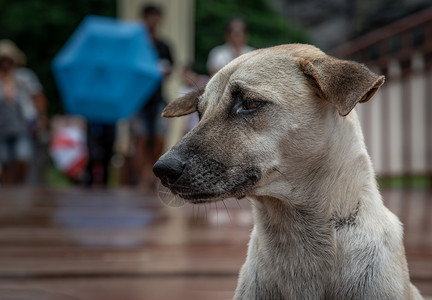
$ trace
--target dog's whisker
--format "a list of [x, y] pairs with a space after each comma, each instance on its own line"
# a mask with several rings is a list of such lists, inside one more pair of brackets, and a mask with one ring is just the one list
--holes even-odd
[[171, 192], [160, 190], [158, 190], [158, 192], [164, 195], [169, 195], [173, 196], [174, 194]]
[[200, 212], [200, 206], [197, 206], [198, 210], [197, 208], [197, 224], [199, 224]]
[[285, 174], [277, 168], [275, 167], [272, 169], [277, 172], [281, 175], [286, 179], [288, 180], [288, 177], [285, 175], [287, 174]]
[[205, 205], [204, 203], [205, 215], [205, 221], [208, 222], [207, 206], [206, 203]]
[[251, 199], [247, 198], [245, 198], [250, 204], [252, 207], [257, 208], [255, 204]]
[[215, 204], [216, 212], [216, 216], [217, 218], [216, 217], [217, 222], [217, 226], [219, 226], [218, 219], [218, 208], [216, 200], [214, 203]]
[[185, 205], [185, 200], [177, 196], [170, 192], [170, 190], [159, 183], [158, 188], [158, 197], [161, 203], [168, 207], [181, 207]]
[[222, 202], [225, 208], [230, 221], [230, 224], [233, 225], [231, 217], [228, 209], [226, 205], [225, 200], [222, 200]]

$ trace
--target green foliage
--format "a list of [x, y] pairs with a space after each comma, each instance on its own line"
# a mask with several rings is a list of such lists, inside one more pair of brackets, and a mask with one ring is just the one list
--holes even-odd
[[305, 30], [293, 24], [279, 14], [272, 6], [269, 0], [196, 0], [196, 35], [195, 39], [196, 55], [196, 66], [200, 72], [206, 72], [206, 62], [209, 51], [214, 47], [224, 43], [223, 32], [228, 20], [234, 17], [241, 17], [245, 19], [248, 24], [250, 35], [249, 45], [258, 48], [268, 47], [280, 44], [297, 42], [302, 43], [310, 43], [310, 40]]
[[429, 176], [395, 176], [393, 177], [383, 177], [377, 179], [378, 184], [381, 189], [401, 189], [406, 188], [423, 189], [432, 188], [432, 178]]
[[51, 61], [61, 47], [69, 37], [76, 27], [87, 14], [94, 14], [110, 16], [114, 16], [116, 11], [116, 0], [76, 0], [72, 1], [40, 0], [0, 0], [0, 39], [9, 39], [14, 41], [18, 46], [27, 56], [27, 66], [36, 72], [42, 83], [49, 101], [49, 113], [59, 113], [62, 109], [59, 97], [51, 71]]

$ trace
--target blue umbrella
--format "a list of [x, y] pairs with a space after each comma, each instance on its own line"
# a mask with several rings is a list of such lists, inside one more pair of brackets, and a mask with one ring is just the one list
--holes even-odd
[[112, 123], [121, 118], [128, 118], [148, 101], [160, 83], [162, 75], [158, 68], [157, 59], [157, 53], [144, 27], [140, 23], [124, 22], [110, 18], [97, 16], [87, 16], [81, 23], [73, 34], [54, 59], [52, 65], [53, 70], [67, 113], [83, 115], [87, 120], [106, 123]]

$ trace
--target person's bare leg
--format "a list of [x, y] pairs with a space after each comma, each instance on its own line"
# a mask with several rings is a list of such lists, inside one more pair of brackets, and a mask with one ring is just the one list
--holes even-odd
[[164, 136], [159, 135], [155, 137], [154, 141], [153, 150], [151, 154], [151, 158], [150, 164], [147, 169], [148, 175], [147, 173], [147, 178], [148, 190], [152, 193], [157, 193], [158, 181], [158, 179], [154, 175], [152, 171], [153, 166], [159, 158], [163, 153], [164, 141], [165, 141]]
[[146, 137], [137, 137], [136, 142], [136, 151], [134, 157], [134, 163], [133, 167], [135, 176], [139, 176], [136, 179], [140, 188], [145, 192], [149, 192], [148, 189], [148, 183], [149, 179], [148, 172], [149, 166], [152, 159], [149, 143], [149, 139]]
[[145, 139], [146, 144], [141, 145], [139, 150], [143, 156], [143, 160], [141, 162], [140, 176], [139, 184], [143, 191], [147, 193], [155, 194], [157, 191], [157, 178], [153, 175], [152, 169], [154, 164], [162, 154], [164, 142], [164, 136], [157, 136], [152, 139]]
[[15, 184], [24, 184], [27, 177], [28, 163], [23, 161], [16, 161], [18, 162], [14, 163], [15, 167], [14, 178], [12, 183]]
[[12, 165], [10, 164], [6, 164], [6, 163], [2, 165], [2, 170], [1, 172], [0, 181], [2, 185], [10, 185], [12, 180], [12, 170], [13, 172]]
[[142, 178], [141, 178], [143, 170], [145, 166], [145, 162], [147, 154], [148, 143], [148, 139], [144, 137], [137, 137], [135, 141], [135, 153], [133, 157], [133, 161], [131, 170], [133, 175], [131, 176], [135, 177], [133, 181], [138, 183], [141, 184], [142, 180]]
[[163, 149], [165, 140], [165, 137], [160, 135], [158, 136], [156, 136], [153, 150], [153, 158], [152, 165], [154, 165], [159, 158], [163, 153]]

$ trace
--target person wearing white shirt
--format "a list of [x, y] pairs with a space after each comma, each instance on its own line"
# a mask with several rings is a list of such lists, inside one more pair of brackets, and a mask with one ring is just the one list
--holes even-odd
[[213, 75], [235, 58], [250, 51], [255, 49], [247, 45], [248, 39], [247, 25], [244, 20], [239, 18], [235, 18], [230, 21], [225, 31], [225, 44], [216, 47], [211, 50], [208, 57], [207, 64], [207, 68], [210, 75]]

